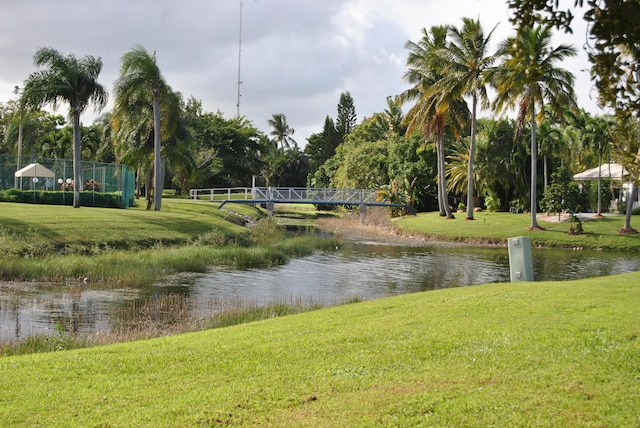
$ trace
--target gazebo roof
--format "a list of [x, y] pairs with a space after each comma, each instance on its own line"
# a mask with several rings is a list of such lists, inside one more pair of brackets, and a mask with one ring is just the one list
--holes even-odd
[[38, 163], [32, 163], [15, 172], [15, 177], [40, 177], [55, 178], [55, 173], [44, 166]]
[[599, 175], [599, 169], [600, 171], [600, 177], [606, 179], [618, 180], [619, 181], [623, 179], [628, 176], [628, 172], [624, 169], [622, 165], [615, 163], [611, 163], [609, 164], [603, 164], [600, 168], [598, 167], [593, 168], [574, 175], [573, 179], [577, 181], [588, 181], [597, 180]]

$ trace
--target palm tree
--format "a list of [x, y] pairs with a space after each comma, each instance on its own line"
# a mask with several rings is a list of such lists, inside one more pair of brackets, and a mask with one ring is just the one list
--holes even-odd
[[[468, 182], [469, 160], [471, 137], [469, 136], [461, 139], [460, 143], [455, 146], [452, 151], [447, 157], [448, 162], [446, 167], [447, 183], [448, 190], [455, 194], [466, 195], [468, 191]], [[482, 164], [473, 168], [473, 188], [474, 194], [480, 194], [482, 188], [480, 184], [482, 181]], [[481, 157], [486, 150], [487, 142], [486, 136], [481, 133], [477, 135], [476, 142], [478, 153]]]
[[[141, 46], [136, 46], [133, 50], [124, 54], [121, 59], [121, 69], [120, 76], [114, 86], [115, 99], [114, 114], [125, 116], [137, 109], [136, 115], [144, 114], [144, 105], [151, 104], [153, 123], [152, 131], [153, 145], [153, 204], [154, 210], [160, 210], [162, 197], [163, 181], [161, 149], [162, 129], [163, 125], [162, 120], [161, 105], [165, 99], [169, 97], [172, 91], [165, 81], [157, 64], [155, 52], [151, 53], [147, 51]], [[118, 121], [118, 116], [113, 120]]]
[[498, 55], [488, 55], [489, 44], [493, 31], [486, 35], [478, 19], [463, 18], [463, 27], [459, 29], [454, 27], [449, 27], [449, 36], [451, 40], [444, 49], [439, 51], [444, 67], [442, 74], [444, 78], [437, 83], [442, 96], [451, 98], [467, 96], [471, 96], [471, 125], [468, 164], [466, 218], [471, 221], [474, 217], [474, 171], [474, 161], [476, 149], [476, 123], [478, 102], [484, 108], [488, 108], [490, 104], [487, 93], [486, 80], [487, 72], [496, 60]]
[[448, 97], [438, 91], [437, 82], [441, 81], [444, 77], [442, 73], [442, 59], [436, 54], [446, 46], [447, 26], [433, 26], [429, 32], [423, 28], [423, 37], [418, 43], [407, 41], [406, 48], [410, 51], [407, 61], [409, 69], [404, 76], [413, 86], [400, 95], [400, 101], [405, 102], [412, 100], [417, 101], [404, 118], [407, 125], [407, 134], [411, 134], [418, 130], [422, 132], [426, 143], [431, 138], [435, 139], [438, 162], [437, 174], [438, 178], [438, 200], [441, 217], [454, 218], [449, 205], [445, 172], [445, 128], [448, 123], [456, 134], [468, 115], [468, 108], [461, 98]]
[[293, 146], [296, 147], [297, 145], [296, 141], [290, 136], [294, 134], [295, 130], [288, 125], [287, 120], [285, 115], [281, 113], [277, 113], [272, 115], [272, 119], [267, 120], [268, 123], [273, 129], [270, 134], [276, 138], [277, 143], [279, 143], [283, 151], [285, 148], [289, 149]]
[[[544, 110], [544, 114], [542, 120], [537, 128], [537, 137], [538, 151], [543, 157], [543, 189], [547, 187], [549, 183], [549, 157], [552, 155], [557, 155], [571, 151], [566, 149], [564, 136], [565, 132], [558, 125], [560, 121], [554, 112], [547, 106]], [[561, 166], [565, 165], [564, 160], [560, 157]]]
[[596, 148], [598, 155], [598, 165], [599, 171], [597, 184], [598, 188], [597, 211], [597, 216], [602, 216], [602, 159], [604, 154], [608, 154], [610, 147], [610, 142], [608, 133], [609, 121], [606, 117], [593, 117], [589, 115], [587, 119], [586, 128], [586, 139], [585, 143], [591, 148]]
[[556, 63], [576, 54], [576, 50], [573, 46], [562, 44], [555, 48], [551, 47], [551, 28], [538, 26], [534, 28], [522, 28], [515, 37], [507, 39], [502, 45], [500, 50], [506, 57], [505, 61], [490, 73], [489, 77], [496, 87], [497, 91], [494, 107], [497, 111], [505, 111], [516, 107], [518, 116], [518, 129], [521, 129], [528, 116], [531, 129], [531, 220], [530, 229], [535, 230], [541, 229], [537, 222], [537, 197], [536, 193], [537, 179], [537, 155], [536, 124], [543, 118], [545, 103], [562, 119], [562, 111], [566, 108], [575, 108], [576, 104], [573, 89], [574, 76], [568, 71], [557, 67]]
[[107, 91], [97, 80], [102, 68], [102, 62], [100, 58], [89, 56], [79, 59], [70, 54], [65, 56], [53, 48], [43, 47], [37, 50], [34, 55], [34, 64], [39, 67], [47, 67], [31, 74], [25, 83], [23, 94], [25, 104], [39, 108], [47, 104], [51, 105], [55, 108], [62, 102], [68, 103], [70, 108], [69, 115], [72, 119], [74, 132], [73, 141], [73, 165], [74, 187], [73, 208], [80, 208], [80, 191], [82, 187], [81, 168], [81, 138], [80, 115], [85, 111], [89, 104], [94, 104], [98, 112], [106, 105], [108, 97]]
[[624, 227], [617, 232], [621, 234], [635, 234], [639, 232], [631, 226], [631, 217], [634, 203], [637, 199], [638, 187], [640, 180], [640, 124], [637, 118], [633, 117], [629, 111], [625, 114], [618, 112], [615, 123], [611, 125], [609, 132], [614, 150], [612, 154], [628, 173], [629, 187], [626, 196], [626, 211]]
[[381, 113], [374, 116], [375, 123], [375, 127], [381, 136], [386, 136], [392, 134], [402, 136], [404, 136], [406, 130], [403, 124], [404, 116], [402, 110], [402, 103], [398, 95], [394, 97], [388, 96], [386, 99], [388, 108]]

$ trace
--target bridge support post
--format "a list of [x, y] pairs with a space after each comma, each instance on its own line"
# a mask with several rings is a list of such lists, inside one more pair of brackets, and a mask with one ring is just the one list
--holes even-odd
[[363, 204], [360, 204], [359, 207], [360, 218], [360, 222], [363, 226], [365, 223], [367, 209], [367, 206]]
[[266, 207], [268, 211], [268, 217], [270, 220], [273, 216], [274, 208], [274, 202], [269, 201], [269, 202], [266, 203]]

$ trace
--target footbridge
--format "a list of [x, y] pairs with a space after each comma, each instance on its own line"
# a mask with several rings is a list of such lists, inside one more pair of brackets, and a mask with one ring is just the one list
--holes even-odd
[[366, 208], [370, 206], [397, 207], [406, 209], [412, 214], [416, 215], [409, 205], [394, 203], [380, 196], [379, 190], [369, 189], [320, 188], [274, 187], [256, 187], [246, 188], [238, 187], [231, 188], [191, 189], [189, 193], [192, 199], [209, 200], [213, 202], [219, 202], [219, 209], [228, 203], [260, 204], [265, 206], [269, 212], [269, 216], [273, 216], [274, 204], [304, 204], [327, 205], [357, 205], [360, 210], [362, 221], [366, 212]]

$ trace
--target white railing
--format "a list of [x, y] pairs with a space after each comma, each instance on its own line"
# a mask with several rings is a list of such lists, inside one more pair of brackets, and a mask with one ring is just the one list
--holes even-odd
[[332, 203], [355, 204], [371, 203], [376, 201], [376, 190], [366, 189], [346, 189], [324, 188], [289, 188], [267, 187], [256, 187], [254, 190], [254, 199], [270, 201], [295, 202]]
[[317, 188], [252, 187], [254, 188], [236, 187], [229, 188], [190, 189], [189, 194], [191, 199], [205, 200], [222, 202], [247, 201], [285, 203], [341, 204], [348, 205], [374, 205], [388, 202], [377, 200], [377, 191], [370, 189], [353, 189]]
[[231, 188], [220, 188], [198, 189], [189, 189], [189, 195], [191, 199], [196, 199], [200, 200], [207, 199], [211, 201], [238, 200], [249, 200], [254, 199], [252, 193], [252, 188], [240, 187], [235, 187]]

